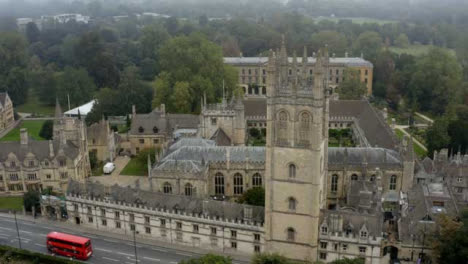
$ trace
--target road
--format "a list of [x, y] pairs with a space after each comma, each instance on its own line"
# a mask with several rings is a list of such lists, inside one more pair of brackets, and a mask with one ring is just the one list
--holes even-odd
[[[134, 244], [130, 241], [115, 239], [93, 234], [74, 232], [67, 229], [54, 226], [42, 223], [36, 223], [31, 221], [18, 219], [18, 224], [22, 248], [32, 251], [48, 254], [46, 247], [46, 236], [49, 232], [56, 231], [83, 236], [91, 238], [94, 252], [93, 255], [86, 263], [104, 264], [114, 264], [119, 263], [132, 264], [136, 264]], [[137, 255], [139, 264], [155, 264], [160, 263], [177, 264], [179, 261], [200, 256], [195, 253], [137, 243]], [[19, 247], [18, 238], [14, 219], [0, 216], [0, 244], [15, 247]], [[242, 262], [233, 262], [237, 264]]]

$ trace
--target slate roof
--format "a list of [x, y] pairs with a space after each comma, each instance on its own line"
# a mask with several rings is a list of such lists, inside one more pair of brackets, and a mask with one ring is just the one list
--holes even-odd
[[332, 147], [328, 147], [328, 161], [330, 165], [340, 164], [357, 165], [365, 163], [369, 165], [401, 165], [402, 161], [400, 154], [396, 151], [382, 148], [370, 148], [358, 147], [354, 148]]
[[[37, 141], [29, 139], [28, 145], [24, 146], [19, 142], [11, 142], [9, 141], [0, 143], [0, 162], [5, 161], [8, 157], [9, 153], [14, 153], [20, 161], [24, 160], [27, 154], [31, 152], [35, 155], [36, 159], [41, 160], [50, 159], [49, 146], [49, 141]], [[75, 159], [78, 155], [79, 151], [78, 147], [74, 145], [71, 141], [67, 141], [67, 144], [63, 148], [64, 153], [67, 157], [71, 159]], [[53, 143], [54, 149], [54, 154], [57, 155], [60, 148], [60, 143], [54, 139]]]
[[245, 208], [252, 208], [252, 216], [251, 220], [260, 223], [264, 223], [264, 207], [250, 206], [234, 203], [217, 201], [179, 195], [173, 195], [147, 191], [128, 187], [122, 187], [115, 185], [111, 187], [107, 187], [99, 183], [93, 183], [89, 182], [85, 184], [70, 180], [67, 190], [68, 195], [79, 195], [91, 198], [104, 199], [108, 199], [115, 202], [120, 202], [153, 208], [158, 208], [166, 210], [172, 210], [182, 211], [190, 214], [203, 215], [216, 218], [217, 217], [234, 220], [242, 220], [246, 217], [245, 212]]
[[399, 144], [399, 141], [381, 115], [372, 107], [368, 101], [364, 100], [330, 100], [330, 120], [334, 117], [352, 117], [356, 119], [357, 124], [361, 129], [370, 145], [374, 147], [381, 147], [389, 149], [396, 149]]
[[[336, 232], [342, 235], [348, 230], [352, 235], [358, 236], [360, 230], [364, 225], [368, 232], [368, 236], [381, 237], [382, 235], [382, 229], [383, 221], [381, 213], [370, 214], [365, 212], [360, 212], [354, 209], [350, 208], [345, 209], [333, 210], [321, 210], [320, 219], [320, 223], [322, 224], [325, 222], [328, 228], [328, 232]], [[332, 220], [334, 217], [338, 218], [342, 218], [342, 226], [334, 224]]]
[[[150, 113], [146, 114], [137, 114], [133, 117], [130, 132], [130, 134], [135, 135], [151, 135], [156, 134], [152, 129], [156, 127], [159, 133], [172, 133], [173, 130], [180, 128], [198, 128], [199, 122], [199, 118], [197, 115], [185, 114], [166, 114], [163, 118], [162, 112], [155, 110]], [[140, 126], [143, 128], [143, 132], [141, 134], [139, 131]]]
[[172, 152], [163, 158], [162, 161], [169, 160], [189, 160], [201, 162], [225, 162], [229, 159], [230, 162], [247, 162], [245, 161], [264, 163], [265, 161], [265, 147], [223, 146], [204, 147], [196, 146], [183, 146]]
[[244, 111], [246, 119], [249, 119], [249, 117], [264, 117], [266, 120], [266, 110], [267, 108], [265, 99], [250, 99], [250, 98], [243, 101], [244, 107]]
[[215, 132], [210, 139], [214, 141], [215, 141], [217, 146], [231, 146], [231, 141], [230, 137], [226, 134], [222, 128], [218, 128]]
[[172, 151], [177, 149], [183, 146], [193, 146], [208, 147], [212, 147], [216, 145], [214, 141], [200, 138], [181, 138], [175, 142], [169, 147], [169, 151]]
[[[368, 67], [373, 68], [373, 64], [370, 62], [359, 57], [333, 57], [329, 59], [331, 64], [340, 64], [348, 66], [359, 67]], [[238, 64], [243, 65], [253, 65], [266, 64], [268, 61], [268, 57], [224, 57], [224, 63], [234, 65]], [[307, 57], [308, 64], [316, 64], [316, 57]], [[302, 57], [297, 57], [297, 61], [299, 64], [302, 63]], [[293, 63], [293, 57], [288, 58], [289, 63]]]

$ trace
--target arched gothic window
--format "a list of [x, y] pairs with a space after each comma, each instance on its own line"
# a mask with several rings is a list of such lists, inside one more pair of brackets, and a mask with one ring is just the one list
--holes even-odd
[[375, 181], [375, 175], [372, 175], [369, 180], [372, 182]]
[[138, 129], [139, 133], [143, 133], [144, 132], [144, 128], [140, 126]]
[[185, 195], [188, 196], [192, 196], [193, 194], [193, 188], [192, 184], [188, 183], [186, 183], [185, 186]]
[[155, 125], [153, 128], [153, 131], [156, 135], [159, 131], [159, 130]]
[[354, 173], [351, 177], [352, 182], [353, 181], [357, 181], [358, 180], [358, 176], [355, 174]]
[[163, 188], [163, 192], [166, 194], [171, 194], [172, 192], [172, 187], [170, 183], [166, 182], [165, 184], [164, 182]]
[[225, 183], [224, 176], [222, 173], [218, 172], [215, 176], [215, 194], [218, 195], [224, 195], [225, 193], [225, 186], [224, 181]]
[[291, 227], [290, 226], [287, 230], [287, 240], [290, 241], [295, 241], [295, 229]]
[[239, 195], [243, 193], [243, 178], [241, 174], [240, 173], [236, 173], [234, 176], [234, 193], [235, 195]]
[[278, 113], [277, 126], [278, 126], [277, 131], [277, 143], [282, 144], [287, 144], [288, 138], [287, 140], [288, 130], [288, 114], [284, 111], [282, 111]]
[[331, 192], [337, 192], [338, 188], [338, 176], [337, 174], [333, 174], [332, 176], [331, 185]]
[[288, 208], [290, 211], [294, 211], [296, 210], [296, 206], [297, 202], [295, 198], [291, 197], [289, 198], [288, 199]]
[[390, 179], [390, 183], [389, 188], [391, 190], [396, 190], [397, 177], [396, 175], [392, 175]]
[[289, 178], [295, 178], [296, 176], [296, 166], [294, 164], [290, 164], [289, 167]]
[[259, 173], [255, 173], [252, 178], [252, 186], [255, 187], [261, 187], [262, 185], [262, 177]]
[[300, 114], [299, 133], [299, 139], [300, 143], [304, 144], [308, 144], [309, 142], [310, 131], [311, 121], [311, 117], [309, 113], [305, 112], [304, 112]]

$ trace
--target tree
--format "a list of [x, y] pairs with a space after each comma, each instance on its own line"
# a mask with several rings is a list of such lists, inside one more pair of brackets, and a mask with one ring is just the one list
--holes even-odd
[[39, 41], [40, 37], [40, 32], [35, 22], [30, 22], [28, 23], [27, 23], [25, 32], [26, 34], [27, 40], [30, 42], [28, 43], [33, 43]]
[[251, 264], [292, 264], [289, 260], [282, 256], [278, 254], [269, 254], [263, 253], [261, 254], [256, 254], [252, 259]]
[[396, 46], [402, 48], [407, 48], [409, 45], [409, 40], [406, 34], [402, 33], [395, 39], [394, 43], [395, 45]]
[[265, 206], [265, 191], [263, 187], [255, 187], [250, 189], [243, 193], [243, 195], [239, 198], [238, 202], [256, 206]]
[[158, 24], [152, 24], [144, 27], [142, 31], [142, 35], [140, 39], [141, 47], [141, 51], [144, 59], [145, 58], [157, 60], [159, 56], [158, 57], [159, 50], [170, 38], [169, 34], [165, 28]]
[[429, 111], [435, 114], [440, 114], [444, 113], [448, 105], [457, 103], [460, 99], [462, 88], [461, 84], [462, 74], [461, 67], [454, 57], [447, 52], [439, 48], [432, 48], [427, 54], [422, 56], [417, 59], [414, 71], [409, 85], [411, 90], [409, 94], [410, 100], [416, 101], [422, 111]]
[[350, 259], [345, 257], [344, 259], [336, 260], [329, 263], [334, 264], [363, 264], [365, 263], [365, 259], [363, 258], [358, 258]]
[[436, 220], [437, 224], [437, 228], [430, 238], [431, 238], [433, 250], [433, 255], [436, 261], [441, 264], [458, 263], [464, 263], [468, 258], [468, 251], [466, 250], [468, 247], [468, 211], [464, 210], [459, 219], [451, 217], [441, 214]]
[[[160, 89], [168, 89], [162, 94], [155, 93], [158, 98], [155, 101], [161, 102], [162, 99], [173, 93], [176, 82], [189, 82], [191, 96], [190, 109], [192, 113], [200, 110], [200, 100], [205, 93], [209, 102], [222, 96], [222, 85], [224, 80], [226, 90], [228, 94], [232, 94], [232, 90], [236, 88], [237, 80], [237, 73], [231, 66], [224, 65], [222, 52], [220, 47], [204, 38], [201, 34], [192, 34], [189, 36], [182, 36], [170, 39], [160, 50], [160, 62], [161, 70], [165, 72], [156, 82], [162, 85]], [[169, 104], [168, 111], [175, 111], [174, 107]]]
[[365, 84], [361, 82], [359, 74], [357, 70], [351, 68], [345, 69], [345, 80], [338, 85], [337, 91], [341, 99], [348, 100], [360, 100], [367, 93], [367, 88]]
[[347, 41], [346, 37], [342, 34], [335, 31], [331, 31], [327, 30], [328, 31], [321, 31], [312, 35], [310, 40], [312, 47], [312, 51], [316, 51], [326, 46], [327, 45], [330, 52], [338, 54], [338, 56], [344, 56], [347, 48]]
[[355, 55], [357, 55], [363, 53], [364, 57], [365, 58], [373, 62], [375, 62], [378, 53], [382, 47], [383, 43], [382, 41], [382, 37], [376, 32], [372, 31], [368, 31], [359, 35], [359, 37], [354, 41], [353, 46], [353, 51]]
[[42, 126], [40, 131], [39, 134], [40, 137], [43, 138], [47, 140], [51, 140], [53, 137], [53, 121], [51, 120], [46, 120]]
[[432, 125], [427, 130], [426, 135], [426, 139], [428, 152], [428, 156], [433, 156], [434, 151], [437, 151], [448, 146], [450, 142], [450, 137], [448, 134], [448, 130], [449, 120], [443, 117], [439, 117], [441, 118], [436, 119]]
[[23, 202], [24, 208], [28, 211], [32, 211], [32, 207], [34, 207], [36, 209], [36, 213], [39, 209], [40, 211], [40, 192], [30, 190], [24, 194], [23, 197]]
[[194, 258], [187, 260], [183, 260], [178, 264], [231, 264], [232, 262], [231, 258], [229, 257], [220, 256], [211, 254], [207, 254], [199, 258]]
[[189, 83], [187, 82], [176, 82], [174, 86], [174, 91], [172, 95], [171, 94], [171, 99], [173, 107], [176, 113], [190, 113], [191, 107], [191, 95], [189, 89]]
[[52, 65], [47, 65], [49, 66], [39, 68], [31, 71], [29, 75], [28, 80], [29, 84], [38, 96], [41, 103], [48, 105], [54, 105], [56, 98], [56, 79], [54, 70]]
[[90, 165], [91, 169], [95, 169], [99, 164], [97, 157], [97, 152], [95, 151], [89, 151], [89, 157]]
[[71, 106], [75, 107], [83, 104], [88, 102], [93, 97], [96, 87], [92, 79], [84, 68], [80, 68], [76, 69], [68, 66], [64, 70], [64, 72], [59, 74], [56, 76], [57, 92], [56, 94], [60, 101], [65, 102], [69, 99]]

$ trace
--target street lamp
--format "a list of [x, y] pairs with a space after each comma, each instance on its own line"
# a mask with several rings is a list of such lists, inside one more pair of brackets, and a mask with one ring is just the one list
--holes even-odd
[[16, 229], [18, 238], [19, 248], [20, 249], [22, 248], [21, 243], [21, 239], [20, 237], [18, 225], [16, 215], [16, 210], [14, 210], [14, 216]]
[[134, 244], [135, 260], [135, 264], [138, 264], [137, 250], [136, 243], [136, 233], [139, 233], [136, 230], [136, 225], [133, 230], [133, 236]]

